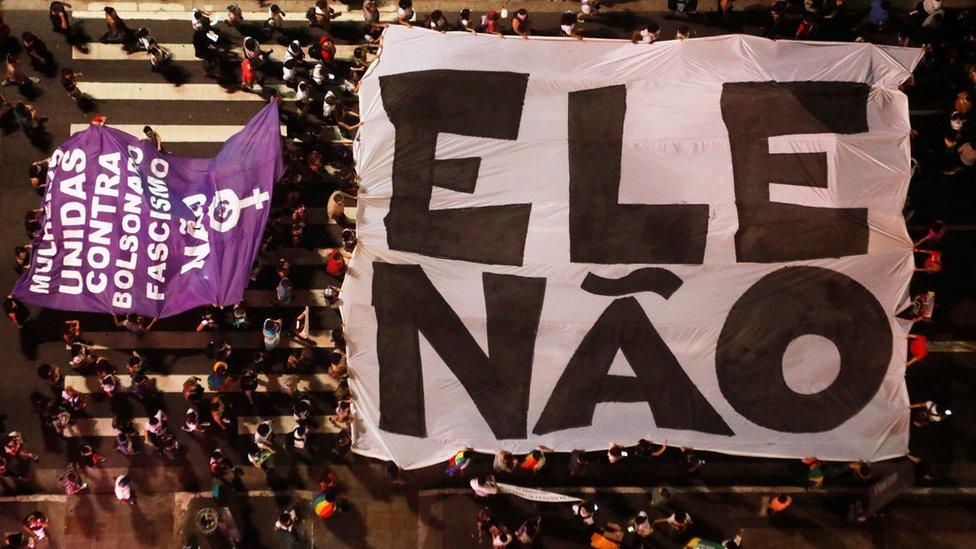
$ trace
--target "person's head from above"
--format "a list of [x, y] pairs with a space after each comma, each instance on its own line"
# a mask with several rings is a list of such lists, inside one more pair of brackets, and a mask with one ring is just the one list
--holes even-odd
[[470, 19], [470, 9], [466, 8], [465, 8], [460, 11], [459, 15], [460, 19], [464, 20], [465, 21], [469, 21]]
[[40, 378], [51, 378], [54, 376], [55, 370], [50, 364], [45, 363], [38, 366], [37, 373]]
[[112, 7], [106, 7], [105, 6], [104, 11], [106, 14], [111, 16], [115, 15], [115, 9]]
[[533, 459], [538, 460], [542, 459], [543, 455], [542, 451], [537, 449], [532, 451], [530, 455]]
[[17, 63], [17, 55], [14, 53], [8, 53], [5, 58], [7, 63], [13, 64]]
[[129, 440], [127, 434], [123, 432], [119, 432], [116, 438], [117, 440], [120, 444], [125, 444]]
[[306, 435], [307, 429], [305, 426], [301, 425], [296, 428], [295, 432], [298, 437], [303, 437]]
[[226, 373], [228, 369], [227, 362], [219, 361], [214, 364], [213, 370], [215, 374], [222, 375]]
[[430, 20], [435, 23], [439, 22], [444, 19], [443, 11], [439, 10], [433, 10], [430, 14]]
[[143, 373], [138, 373], [133, 375], [131, 379], [133, 383], [137, 384], [142, 384], [148, 381], [148, 377]]
[[310, 412], [310, 407], [308, 401], [304, 400], [299, 400], [294, 406], [295, 412], [298, 414], [304, 414]]
[[408, 9], [412, 8], [412, 0], [399, 0], [398, 5], [398, 7], [405, 10]]
[[296, 65], [296, 61], [293, 59], [289, 59], [285, 61], [284, 60], [283, 67], [285, 68], [289, 70], [290, 70], [294, 69]]
[[776, 499], [777, 503], [784, 505], [788, 503], [790, 499], [789, 495], [784, 494], [781, 494], [777, 495], [775, 499]]
[[269, 318], [264, 321], [264, 329], [269, 330], [274, 329], [275, 325], [275, 321]]
[[609, 448], [608, 453], [611, 457], [617, 458], [622, 457], [622, 449], [618, 446], [614, 445]]
[[494, 10], [490, 10], [487, 14], [486, 16], [489, 21], [495, 21], [499, 19], [500, 18], [500, 14], [496, 11]]
[[149, 426], [153, 426], [154, 427], [160, 424], [160, 421], [158, 417], [154, 416], [150, 416], [147, 422]]
[[523, 8], [516, 11], [516, 17], [521, 20], [525, 20], [527, 17], [527, 12], [528, 11]]
[[37, 38], [35, 35], [30, 32], [25, 32], [21, 35], [25, 46], [33, 45]]
[[139, 319], [139, 316], [135, 313], [128, 313], [126, 316], [126, 320], [131, 323], [138, 323]]
[[271, 13], [276, 15], [277, 14], [281, 13], [281, 9], [280, 8], [277, 4], [272, 4], [269, 9]]
[[250, 50], [254, 50], [258, 48], [258, 42], [252, 37], [248, 36], [243, 39], [243, 45], [246, 49]]
[[331, 364], [337, 366], [341, 363], [344, 358], [342, 352], [335, 348], [330, 355], [330, 360]]
[[945, 134], [944, 141], [946, 148], [951, 148], [955, 147], [958, 142], [959, 137], [958, 132], [954, 131], [950, 131]]
[[131, 477], [127, 475], [122, 475], [118, 480], [118, 485], [122, 487], [126, 487], [130, 485], [131, 483]]
[[645, 30], [651, 35], [656, 37], [660, 34], [661, 30], [659, 25], [655, 22], [650, 22], [646, 25]]
[[286, 512], [282, 512], [279, 516], [278, 521], [283, 525], [287, 526], [292, 524], [292, 519], [291, 514]]
[[476, 477], [477, 483], [479, 486], [483, 486], [487, 483], [487, 478], [485, 474], [480, 474]]
[[264, 422], [259, 424], [257, 428], [257, 434], [263, 437], [268, 437], [271, 433], [271, 426], [268, 422]]
[[[338, 406], [341, 410], [348, 410], [350, 409], [350, 405], [349, 401], [341, 401]], [[466, 450], [459, 453], [460, 457], [467, 457], [468, 453]]]
[[672, 516], [675, 522], [682, 523], [686, 522], [688, 519], [688, 514], [684, 511], [680, 510], [675, 512], [674, 512]]

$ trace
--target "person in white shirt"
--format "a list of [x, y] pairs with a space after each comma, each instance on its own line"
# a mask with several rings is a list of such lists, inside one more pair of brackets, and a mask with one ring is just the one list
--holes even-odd
[[408, 27], [412, 27], [410, 21], [414, 16], [414, 10], [412, 6], [412, 0], [398, 0], [397, 17], [399, 23]]
[[471, 479], [469, 484], [477, 497], [485, 497], [497, 494], [498, 492], [498, 488], [494, 476], [483, 474]]
[[297, 78], [297, 62], [293, 59], [288, 59], [283, 63], [282, 68], [283, 73], [282, 80], [289, 85], [294, 85]]
[[283, 26], [285, 13], [280, 8], [277, 4], [272, 4], [269, 8], [269, 14], [266, 23], [266, 29], [272, 33], [280, 31]]
[[308, 82], [303, 80], [298, 83], [296, 90], [295, 96], [295, 100], [301, 102], [308, 102], [310, 99], [310, 94], [311, 90]]
[[272, 426], [270, 421], [264, 421], [258, 424], [254, 436], [254, 442], [260, 446], [263, 445], [270, 447], [274, 444], [272, 443], [274, 436]]
[[652, 44], [657, 40], [660, 35], [660, 26], [654, 22], [650, 22], [644, 28], [634, 32], [632, 36], [632, 43], [636, 44], [639, 42], [646, 44]]
[[115, 494], [120, 503], [134, 505], [135, 503], [135, 499], [131, 491], [131, 477], [125, 474], [116, 477], [114, 488]]

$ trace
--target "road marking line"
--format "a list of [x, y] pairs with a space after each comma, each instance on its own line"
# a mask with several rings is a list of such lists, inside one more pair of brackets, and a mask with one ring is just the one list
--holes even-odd
[[[144, 9], [150, 5], [129, 3], [122, 4], [118, 3], [108, 4], [90, 3], [87, 10], [69, 12], [72, 18], [79, 19], [105, 19], [104, 9], [98, 6], [114, 5], [119, 17], [124, 20], [185, 20], [189, 28], [192, 11], [182, 6], [171, 6], [166, 10], [150, 9]], [[363, 12], [359, 10], [336, 10], [340, 13], [331, 19], [335, 22], [343, 22], [348, 21], [363, 22]], [[268, 17], [268, 12], [250, 12], [242, 12], [245, 25], [262, 24]], [[217, 10], [211, 11], [211, 21], [216, 22], [213, 26], [220, 30], [227, 30], [227, 25], [223, 21], [226, 16], [226, 10]], [[291, 10], [284, 15], [284, 21], [295, 22], [306, 22], [305, 12], [300, 10]], [[387, 22], [393, 22], [395, 11], [391, 8], [380, 8], [381, 19], [387, 18]]]
[[313, 249], [295, 248], [284, 248], [273, 251], [275, 253], [262, 259], [262, 264], [269, 265], [277, 264], [278, 258], [287, 258], [293, 266], [325, 266], [327, 255], [337, 248], [317, 248]]
[[930, 352], [955, 353], [971, 353], [976, 352], [976, 341], [928, 341], [928, 348]]
[[[231, 101], [266, 102], [265, 98], [257, 94], [242, 91], [230, 92], [225, 88], [217, 84], [205, 83], [191, 83], [175, 86], [169, 83], [88, 82], [79, 82], [78, 86], [81, 91], [97, 100], [131, 100], [220, 101]], [[276, 90], [285, 101], [294, 100], [294, 91], [283, 85], [269, 85], [262, 87], [262, 91]]]
[[312, 290], [299, 290], [294, 292], [292, 300], [286, 304], [282, 304], [277, 301], [277, 295], [275, 291], [261, 290], [249, 290], [245, 292], [244, 300], [247, 307], [300, 307], [304, 306], [315, 307], [330, 307], [330, 305], [326, 302], [323, 289], [314, 289]]
[[[976, 230], [976, 225], [967, 225], [964, 224], [960, 225], [945, 225], [944, 228], [948, 231], [969, 231]], [[911, 225], [908, 230], [917, 231], [927, 231], [930, 226], [928, 225]]]
[[[699, 486], [676, 487], [667, 485], [668, 490], [673, 493], [698, 494], [762, 494], [766, 495], [782, 493], [789, 494], [829, 495], [864, 494], [869, 487], [858, 488], [854, 487], [829, 487], [812, 490], [796, 486], [721, 486], [717, 487]], [[645, 487], [546, 487], [546, 491], [591, 494], [609, 493], [620, 494], [645, 494], [649, 495], [653, 486]], [[962, 495], [969, 496], [976, 495], [976, 487], [914, 487], [902, 493], [915, 496]], [[458, 487], [418, 490], [418, 497], [426, 497], [442, 495], [462, 495], [471, 493], [471, 489]]]
[[[243, 129], [245, 125], [185, 125], [151, 124], [152, 128], [159, 133], [165, 144], [170, 143], [195, 143], [210, 142], [223, 143]], [[109, 127], [119, 130], [139, 138], [144, 138], [143, 129], [146, 124], [109, 124]], [[88, 128], [90, 124], [71, 124], [70, 129], [71, 134], [82, 131]], [[286, 128], [283, 124], [280, 128], [281, 135], [286, 135]]]
[[[297, 427], [297, 423], [292, 415], [287, 416], [277, 416], [269, 418], [263, 417], [243, 417], [238, 419], [238, 434], [245, 435], [252, 435], [256, 433], [258, 424], [265, 421], [271, 421], [273, 432], [277, 434], [289, 433]], [[328, 416], [313, 416], [314, 422], [311, 427], [311, 433], [337, 433], [341, 430], [333, 421], [336, 416], [330, 415]]]
[[[64, 431], [64, 436], [69, 438], [86, 437], [115, 437], [118, 433], [112, 426], [113, 418], [103, 418], [79, 418]], [[257, 424], [266, 420], [271, 421], [275, 433], [280, 434], [290, 433], [296, 425], [291, 415], [268, 418], [254, 417], [238, 417], [238, 434], [243, 435], [254, 434]], [[311, 434], [322, 433], [338, 433], [339, 429], [330, 420], [336, 416], [312, 416]], [[143, 416], [131, 420], [133, 428], [141, 435], [146, 431], [148, 418]], [[182, 432], [182, 416], [169, 418], [168, 425], [171, 432]], [[220, 432], [219, 428], [211, 425], [207, 431]], [[210, 421], [208, 417], [201, 417], [201, 421]]]
[[[134, 51], [127, 51], [117, 44], [90, 43], [87, 52], [80, 51], [76, 48], [72, 48], [72, 59], [84, 61], [135, 61], [148, 63], [149, 57], [147, 52], [142, 50]], [[196, 56], [193, 44], [187, 43], [170, 43], [161, 45], [173, 55], [175, 61], [200, 61]], [[336, 60], [352, 61], [355, 48], [363, 46], [349, 45], [336, 45]], [[262, 44], [260, 48], [264, 51], [270, 51], [274, 60], [283, 61], [287, 46], [278, 44]], [[239, 56], [244, 55], [241, 46], [234, 46], [228, 49]]]
[[[186, 374], [147, 374], [147, 377], [154, 381], [155, 388], [164, 393], [182, 393], [184, 381], [194, 377], [198, 378], [204, 387], [206, 393], [214, 393], [206, 387], [207, 373], [194, 375]], [[301, 392], [324, 392], [334, 390], [339, 382], [324, 372], [319, 374], [296, 374], [297, 382], [297, 390]], [[84, 394], [98, 394], [102, 392], [98, 376], [65, 375], [64, 386], [69, 386]], [[288, 374], [259, 374], [256, 392], [260, 393], [277, 392], [284, 392], [284, 381]], [[118, 375], [120, 384], [119, 393], [125, 392], [131, 385], [131, 375]], [[235, 382], [233, 393], [240, 392]]]
[[[114, 331], [110, 332], [85, 332], [84, 337], [94, 342], [93, 350], [122, 349], [166, 349], [170, 350], [183, 349], [197, 349], [202, 351], [210, 341], [217, 339], [224, 340], [234, 348], [243, 349], [255, 349], [264, 348], [263, 338], [260, 331], [240, 332], [233, 331], [219, 332], [151, 331], [140, 337], [126, 331]], [[331, 331], [310, 331], [310, 338], [320, 348], [332, 348]], [[283, 336], [279, 346], [291, 348], [301, 348], [305, 346], [292, 338]]]

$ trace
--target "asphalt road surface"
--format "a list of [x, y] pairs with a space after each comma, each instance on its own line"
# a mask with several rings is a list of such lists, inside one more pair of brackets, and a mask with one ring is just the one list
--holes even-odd
[[[241, 450], [257, 418], [278, 417], [281, 431], [287, 428], [290, 398], [272, 375], [254, 407], [237, 394], [229, 399], [238, 419], [226, 432], [213, 432], [197, 437], [178, 432], [189, 451], [185, 461], [171, 462], [145, 452], [127, 459], [112, 451], [110, 419], [115, 413], [143, 419], [148, 412], [143, 404], [127, 396], [108, 401], [99, 395], [95, 379], [73, 379], [77, 389], [92, 392], [88, 415], [64, 441], [42, 428], [31, 404], [31, 395], [52, 396], [34, 372], [39, 363], [66, 364], [67, 354], [60, 339], [60, 324], [67, 318], [80, 318], [86, 334], [119, 364], [130, 349], [141, 349], [162, 386], [171, 388], [161, 401], [176, 429], [187, 406], [176, 388], [187, 375], [205, 377], [211, 364], [201, 350], [208, 337], [192, 332], [198, 317], [190, 313], [160, 321], [148, 338], [138, 342], [116, 328], [106, 316], [34, 310], [33, 328], [21, 334], [8, 324], [0, 328], [0, 344], [6, 352], [0, 410], [6, 416], [2, 428], [23, 431], [29, 449], [41, 454], [30, 481], [5, 487], [8, 494], [58, 490], [56, 478], [81, 444], [91, 444], [109, 459], [94, 481], [97, 489], [105, 492], [116, 472], [129, 470], [145, 493], [196, 492], [211, 488], [205, 457], [217, 446], [238, 462], [244, 461]], [[61, 36], [51, 33], [45, 12], [11, 12], [4, 15], [16, 34], [29, 29], [45, 41], [60, 64], [81, 72], [82, 89], [94, 100], [80, 109], [51, 77], [40, 75], [40, 85], [23, 95], [48, 118], [49, 142], [32, 143], [0, 118], [0, 248], [9, 252], [26, 241], [22, 223], [24, 213], [41, 202], [26, 181], [30, 163], [47, 157], [56, 145], [87, 124], [94, 113], [107, 115], [109, 124], [139, 133], [146, 123], [157, 129], [172, 154], [206, 157], [216, 153], [222, 140], [244, 124], [265, 104], [260, 96], [233, 90], [232, 78], [206, 79], [200, 61], [184, 56], [192, 35], [188, 20], [126, 21], [131, 28], [150, 26], [157, 40], [178, 53], [173, 68], [162, 74], [151, 73], [146, 56], [93, 42], [87, 54], [69, 47]], [[912, 367], [907, 376], [913, 401], [936, 397], [952, 404], [952, 421], [912, 433], [912, 452], [935, 463], [938, 487], [976, 487], [975, 347], [965, 344], [976, 339], [976, 297], [973, 290], [976, 242], [972, 181], [938, 176], [914, 182], [912, 190], [913, 228], [940, 217], [951, 225], [944, 248], [945, 268], [941, 274], [917, 279], [912, 290], [935, 289], [938, 301], [935, 321], [917, 329], [944, 344], [923, 363]], [[328, 467], [355, 493], [404, 499], [404, 508], [374, 519], [378, 525], [402, 512], [414, 530], [421, 515], [429, 517], [436, 505], [445, 534], [433, 546], [457, 547], [469, 533], [478, 504], [468, 495], [418, 495], [412, 488], [462, 487], [464, 481], [447, 480], [438, 466], [406, 474], [407, 487], [391, 495], [382, 474], [382, 464], [352, 456], [339, 460], [328, 455], [334, 439], [327, 417], [335, 406], [329, 382], [318, 370], [302, 378], [324, 429], [313, 438], [321, 453], [311, 458], [279, 453], [270, 477], [249, 469], [243, 481], [249, 490], [311, 489]], [[511, 482], [547, 486], [649, 486], [664, 482], [677, 486], [720, 487], [751, 486], [797, 486], [802, 476], [792, 463], [708, 454], [706, 466], [691, 479], [674, 462], [595, 468], [583, 479], [570, 479], [559, 471], [534, 478], [517, 477]], [[287, 250], [265, 258], [266, 265], [249, 295], [252, 329], [232, 335], [238, 357], [249, 356], [262, 342], [257, 323], [272, 312], [270, 297], [276, 284], [273, 263], [280, 256], [293, 258], [297, 297], [288, 313], [295, 315], [306, 302], [313, 307], [312, 329], [323, 342], [314, 352], [318, 365], [327, 362], [329, 330], [339, 325], [338, 314], [321, 305], [321, 290], [332, 282], [317, 251], [339, 244], [337, 228], [320, 217], [306, 230], [313, 250]], [[914, 519], [918, 503], [901, 503], [891, 516], [906, 518], [889, 529], [859, 531], [850, 539], [897, 546], [926, 529], [946, 532], [946, 546], [959, 546], [957, 532], [973, 525], [971, 499], [930, 502], [920, 495], [928, 513], [961, 513], [955, 523]], [[804, 532], [791, 540], [771, 538], [770, 547], [821, 545], [823, 534], [841, 526], [836, 517], [825, 521], [823, 513], [834, 513], [830, 497], [813, 498], [813, 518], [793, 525]], [[621, 13], [584, 24], [588, 36], [629, 37], [633, 29], [650, 18], [662, 23], [664, 39], [672, 37], [677, 23], [655, 15]], [[945, 105], [928, 95], [912, 99], [913, 125], [926, 128], [946, 123]], [[359, 38], [357, 25], [335, 22], [332, 32], [341, 43]], [[643, 495], [621, 495], [621, 516], [644, 507]], [[307, 189], [305, 202], [323, 208], [332, 188]], [[558, 25], [555, 14], [534, 16], [536, 28], [553, 35]], [[16, 279], [11, 256], [8, 269], [0, 269], [0, 287], [9, 288]], [[84, 20], [83, 27], [95, 39], [103, 32], [101, 19]], [[734, 519], [711, 526], [715, 534], [726, 534], [744, 520]], [[311, 38], [307, 29], [291, 23], [288, 33], [304, 41]], [[722, 27], [692, 23], [700, 35], [723, 33]], [[0, 90], [10, 101], [20, 100], [21, 92], [12, 86]], [[279, 372], [288, 349], [278, 349], [273, 357]], [[240, 43], [237, 31], [228, 31], [227, 43]], [[570, 528], [563, 516], [555, 528]], [[729, 503], [727, 494], [710, 502]], [[356, 546], [351, 538], [335, 540]], [[565, 459], [557, 456], [553, 470]]]

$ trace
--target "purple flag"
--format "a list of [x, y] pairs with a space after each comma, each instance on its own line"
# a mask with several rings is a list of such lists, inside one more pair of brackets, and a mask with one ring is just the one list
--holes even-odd
[[241, 300], [269, 213], [273, 184], [283, 171], [277, 102], [271, 102], [225, 144], [213, 159], [184, 158], [158, 153], [150, 143], [110, 127], [93, 126], [72, 136], [53, 153], [48, 169], [42, 236], [33, 242], [31, 267], [16, 283], [12, 293], [25, 302], [53, 309], [122, 313], [167, 317], [204, 304], [229, 305]]

